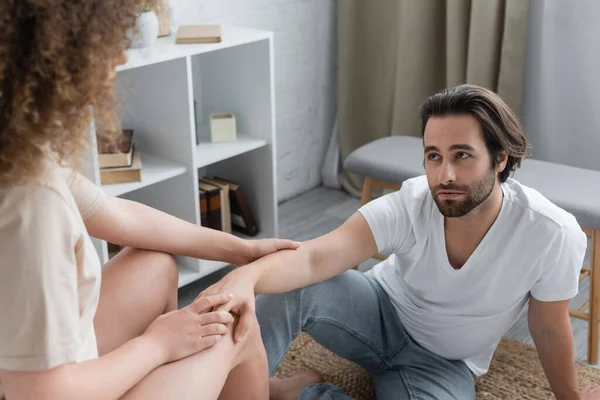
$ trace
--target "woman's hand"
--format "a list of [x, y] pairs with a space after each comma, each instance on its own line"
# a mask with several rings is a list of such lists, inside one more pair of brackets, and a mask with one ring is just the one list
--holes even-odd
[[247, 335], [252, 325], [252, 322], [255, 317], [255, 305], [254, 282], [251, 276], [247, 273], [247, 269], [241, 268], [231, 272], [219, 281], [203, 291], [199, 294], [196, 301], [200, 301], [204, 298], [213, 296], [217, 293], [231, 293], [234, 298], [230, 301], [214, 308], [218, 311], [227, 311], [240, 316], [240, 318], [234, 333], [234, 338], [235, 342], [241, 341], [243, 337]]
[[200, 298], [184, 308], [159, 316], [145, 331], [144, 336], [150, 339], [160, 349], [164, 363], [175, 361], [186, 357], [216, 344], [230, 330], [227, 325], [234, 321], [233, 316], [225, 311], [213, 311], [214, 308], [226, 306], [232, 299], [232, 295], [220, 293]]
[[301, 243], [285, 239], [266, 238], [268, 239], [247, 240], [250, 250], [247, 255], [240, 256], [240, 261], [236, 262], [234, 266], [242, 266], [248, 264], [269, 254], [282, 250], [296, 250], [300, 245]]

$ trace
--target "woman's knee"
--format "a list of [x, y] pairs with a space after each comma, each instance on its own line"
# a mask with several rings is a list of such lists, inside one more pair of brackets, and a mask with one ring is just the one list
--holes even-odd
[[127, 247], [126, 246], [117, 257], [127, 257], [122, 260], [122, 264], [132, 269], [131, 272], [137, 275], [143, 274], [145, 282], [151, 282], [160, 285], [160, 289], [156, 287], [159, 290], [164, 289], [165, 296], [172, 297], [177, 292], [179, 275], [176, 261], [172, 255], [164, 252]]
[[154, 260], [157, 265], [158, 272], [163, 279], [168, 283], [169, 288], [177, 290], [178, 284], [179, 274], [177, 264], [174, 257], [170, 254], [162, 252], [152, 252]]
[[164, 293], [167, 304], [165, 311], [166, 312], [173, 310], [177, 308], [177, 297], [179, 274], [177, 264], [173, 256], [167, 253], [153, 251], [150, 255], [152, 261], [151, 263], [157, 280], [164, 283]]
[[178, 279], [178, 270], [176, 261], [172, 255], [164, 252], [134, 248], [127, 248], [123, 251], [130, 251], [135, 257], [139, 257], [140, 262], [136, 263], [140, 267], [144, 269], [145, 274], [152, 274], [154, 278], [157, 278], [164, 282], [168, 283], [169, 287], [177, 287]]
[[[267, 357], [261, 335], [261, 329], [256, 316], [253, 315], [250, 325], [250, 329], [245, 337], [241, 341], [242, 346], [236, 358], [235, 364], [238, 365], [242, 363], [250, 361], [257, 364], [262, 363], [265, 365], [267, 364]], [[234, 331], [237, 326], [237, 320], [232, 328]]]

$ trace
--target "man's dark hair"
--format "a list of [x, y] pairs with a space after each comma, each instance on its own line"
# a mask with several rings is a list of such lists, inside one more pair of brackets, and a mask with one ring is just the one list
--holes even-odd
[[522, 160], [531, 154], [531, 147], [525, 136], [521, 125], [515, 114], [497, 94], [488, 89], [473, 85], [465, 84], [443, 90], [428, 98], [422, 105], [420, 109], [420, 115], [422, 122], [422, 135], [424, 136], [425, 128], [430, 117], [439, 116], [468, 114], [476, 118], [480, 124], [486, 146], [492, 160], [492, 168], [498, 164], [502, 152], [506, 153], [508, 157], [506, 168], [499, 175], [500, 182], [505, 182], [513, 171], [519, 166]]

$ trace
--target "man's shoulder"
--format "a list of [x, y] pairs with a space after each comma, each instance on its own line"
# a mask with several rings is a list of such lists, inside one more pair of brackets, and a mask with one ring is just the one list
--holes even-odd
[[566, 232], [574, 232], [581, 231], [581, 228], [573, 215], [564, 209], [555, 204], [534, 188], [522, 184], [515, 179], [509, 178], [503, 185], [507, 200], [512, 207], [520, 214], [527, 214], [518, 220], [521, 223], [530, 224], [538, 229], [545, 228], [554, 233], [558, 230]]
[[430, 188], [427, 179], [425, 175], [415, 177], [406, 180], [402, 183], [400, 191], [403, 193], [404, 198], [408, 201], [415, 204], [421, 204], [427, 199], [430, 192]]
[[399, 210], [404, 210], [409, 214], [411, 218], [423, 217], [423, 211], [431, 208], [432, 197], [430, 195], [430, 190], [426, 176], [417, 176], [419, 177], [410, 178], [402, 182], [400, 189], [382, 196], [387, 200], [383, 201], [393, 205], [393, 207]]
[[363, 212], [368, 211], [372, 212], [379, 211], [384, 209], [393, 214], [403, 214], [407, 215], [409, 220], [413, 220], [419, 218], [427, 218], [427, 213], [422, 211], [429, 210], [431, 205], [430, 202], [431, 198], [426, 176], [413, 177], [402, 182], [400, 189], [390, 193], [386, 193], [382, 196], [360, 207], [359, 211]]

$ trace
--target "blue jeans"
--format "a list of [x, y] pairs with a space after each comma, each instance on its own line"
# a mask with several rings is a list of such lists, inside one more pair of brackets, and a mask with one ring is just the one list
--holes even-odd
[[[447, 360], [419, 346], [405, 331], [386, 293], [374, 279], [354, 270], [350, 270], [329, 280], [308, 287], [277, 295], [261, 295], [257, 297], [257, 314], [269, 363], [270, 373], [274, 372], [294, 339], [302, 332], [308, 333], [321, 345], [339, 356], [354, 362], [371, 374], [377, 399], [457, 399], [464, 400], [475, 399], [474, 377], [464, 362], [457, 360]], [[352, 399], [338, 387], [321, 383], [307, 386], [301, 391], [299, 400], [327, 399]]]

